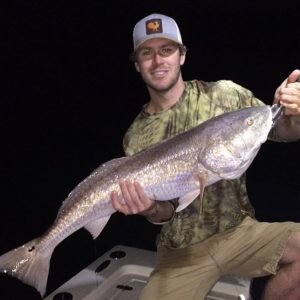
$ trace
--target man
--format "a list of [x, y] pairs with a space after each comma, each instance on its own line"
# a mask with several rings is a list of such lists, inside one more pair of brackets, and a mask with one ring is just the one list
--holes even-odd
[[[142, 300], [204, 299], [212, 287], [224, 273], [238, 276], [257, 277], [273, 274], [265, 289], [263, 299], [300, 299], [300, 223], [263, 223], [255, 220], [254, 212], [247, 195], [244, 175], [238, 179], [218, 182], [206, 188], [203, 200], [203, 212], [199, 213], [200, 202], [198, 197], [183, 211], [175, 213], [177, 201], [153, 201], [146, 196], [142, 187], [138, 182], [121, 181], [120, 185], [124, 201], [118, 197], [116, 193], [111, 194], [115, 209], [125, 214], [139, 214], [145, 216], [150, 222], [163, 225], [158, 242], [157, 257], [157, 264], [141, 296]], [[133, 31], [134, 51], [132, 57], [136, 69], [140, 74], [146, 85], [150, 98], [129, 128], [124, 138], [124, 147], [126, 155], [131, 155], [148, 147], [166, 138], [187, 130], [208, 119], [226, 112], [249, 106], [265, 105], [255, 97], [250, 91], [230, 81], [221, 80], [216, 82], [192, 81], [183, 81], [181, 69], [186, 57], [186, 49], [183, 44], [178, 26], [172, 18], [158, 14], [152, 14], [139, 21], [135, 26]], [[300, 75], [300, 70], [294, 70], [275, 91], [274, 103], [279, 103], [285, 108], [285, 115], [281, 118], [269, 137], [278, 141], [292, 141], [300, 138], [300, 83], [295, 82]]]

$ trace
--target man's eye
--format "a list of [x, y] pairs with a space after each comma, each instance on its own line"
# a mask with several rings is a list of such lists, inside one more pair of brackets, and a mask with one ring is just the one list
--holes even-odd
[[170, 52], [172, 52], [176, 49], [173, 47], [168, 47], [164, 50], [169, 53]]
[[140, 54], [145, 57], [145, 56], [148, 57], [146, 56], [151, 56], [152, 55], [152, 51], [150, 50], [143, 50]]
[[172, 54], [176, 49], [175, 47], [167, 46], [169, 47], [165, 47], [161, 49], [161, 51], [162, 55], [167, 56]]

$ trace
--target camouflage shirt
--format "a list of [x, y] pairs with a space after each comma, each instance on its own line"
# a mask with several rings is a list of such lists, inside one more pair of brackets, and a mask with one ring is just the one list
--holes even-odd
[[[263, 105], [265, 104], [253, 96], [252, 92], [230, 81], [223, 80], [215, 82], [206, 82], [194, 80], [185, 82], [185, 89], [181, 97], [177, 103], [169, 109], [156, 113], [151, 114], [146, 112], [145, 107], [137, 116], [129, 128], [124, 137], [124, 148], [126, 155], [131, 155], [140, 151], [166, 138], [188, 130], [201, 123], [215, 116], [231, 111], [246, 107]], [[246, 180], [245, 174], [238, 179], [232, 180], [222, 180], [206, 188], [204, 193], [203, 202], [203, 214], [199, 213], [200, 198], [196, 198], [190, 205], [183, 210], [179, 212], [167, 223], [163, 225], [158, 242], [162, 245], [172, 248], [185, 247], [191, 244], [204, 240], [214, 234], [225, 230], [237, 225], [247, 216], [254, 217], [254, 210], [248, 198], [246, 187]]]

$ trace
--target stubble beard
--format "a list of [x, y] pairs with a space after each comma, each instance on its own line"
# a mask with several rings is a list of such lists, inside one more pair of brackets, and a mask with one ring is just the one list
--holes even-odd
[[151, 80], [144, 77], [145, 78], [143, 78], [145, 82], [147, 87], [155, 92], [159, 93], [163, 93], [168, 91], [172, 89], [176, 84], [177, 83], [180, 76], [180, 66], [178, 69], [177, 67], [173, 76], [172, 76], [167, 84], [163, 85], [156, 84], [151, 81]]

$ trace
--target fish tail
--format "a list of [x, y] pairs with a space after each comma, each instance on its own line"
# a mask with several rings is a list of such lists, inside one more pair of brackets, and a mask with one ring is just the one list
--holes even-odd
[[38, 239], [35, 239], [23, 245], [0, 256], [0, 272], [5, 273], [17, 278], [23, 282], [35, 288], [39, 291], [43, 297], [46, 292], [46, 288], [49, 270], [51, 256], [52, 252], [48, 253], [42, 255], [37, 249]]

